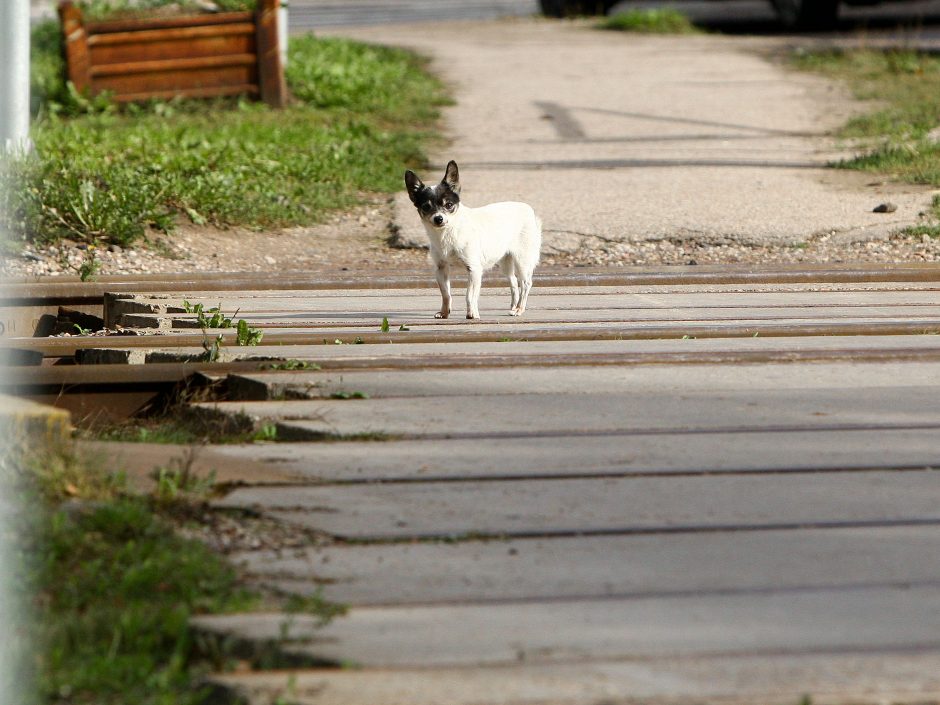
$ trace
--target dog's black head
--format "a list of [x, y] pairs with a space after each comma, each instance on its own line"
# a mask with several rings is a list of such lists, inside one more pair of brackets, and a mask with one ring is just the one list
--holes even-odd
[[412, 202], [416, 207], [422, 219], [435, 227], [440, 228], [446, 225], [451, 215], [456, 212], [460, 202], [459, 195], [460, 191], [459, 174], [456, 162], [452, 160], [447, 165], [444, 177], [439, 184], [431, 187], [427, 186], [410, 170], [405, 172], [405, 182], [408, 194]]

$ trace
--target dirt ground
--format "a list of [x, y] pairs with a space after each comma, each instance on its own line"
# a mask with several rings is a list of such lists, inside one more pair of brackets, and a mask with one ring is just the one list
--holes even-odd
[[[183, 225], [171, 236], [156, 234], [143, 247], [94, 250], [94, 257], [99, 264], [98, 275], [171, 272], [299, 270], [321, 272], [416, 269], [431, 268], [426, 249], [399, 248], [390, 244], [393, 204], [384, 196], [351, 212], [333, 215], [327, 222], [314, 226], [262, 232], [239, 228], [227, 230]], [[940, 240], [924, 237], [893, 236], [883, 240], [847, 243], [823, 233], [798, 246], [786, 245], [760, 246], [680, 235], [637, 242], [607, 241], [594, 235], [577, 239], [571, 249], [561, 250], [548, 246], [543, 249], [542, 264], [564, 266], [636, 266], [735, 263], [748, 264], [854, 262], [913, 262], [940, 261]], [[75, 275], [89, 254], [87, 247], [67, 241], [55, 247], [28, 247], [21, 256], [4, 260], [2, 274], [9, 278]]]

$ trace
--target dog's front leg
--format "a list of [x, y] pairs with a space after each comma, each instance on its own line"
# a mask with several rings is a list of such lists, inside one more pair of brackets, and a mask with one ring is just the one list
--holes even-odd
[[451, 308], [451, 293], [449, 277], [449, 266], [447, 260], [442, 260], [437, 263], [436, 278], [442, 297], [442, 303], [441, 310], [434, 317], [444, 319], [448, 318]]
[[478, 319], [481, 317], [479, 311], [479, 300], [482, 283], [482, 268], [467, 266], [468, 278], [468, 282], [466, 296], [467, 310], [466, 319]]

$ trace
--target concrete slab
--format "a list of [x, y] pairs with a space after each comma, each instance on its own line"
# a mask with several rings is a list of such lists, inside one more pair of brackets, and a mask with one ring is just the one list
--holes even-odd
[[882, 524], [940, 521], [940, 473], [925, 471], [812, 474], [652, 477], [476, 481], [237, 489], [213, 503], [219, 507], [254, 509], [291, 524], [319, 530], [341, 538], [363, 540], [616, 533], [680, 532]]
[[0, 454], [26, 449], [36, 450], [65, 443], [70, 439], [72, 429], [69, 411], [6, 395], [0, 395]]
[[843, 387], [890, 387], [940, 384], [940, 366], [939, 362], [840, 363], [827, 362], [780, 365], [723, 366], [698, 365], [642, 367], [572, 366], [562, 371], [550, 368], [495, 368], [484, 371], [460, 369], [447, 370], [319, 371], [263, 372], [229, 376], [229, 386], [237, 395], [241, 389], [247, 394], [243, 399], [278, 399], [288, 392], [326, 398], [341, 392], [361, 391], [374, 398], [446, 396], [500, 396], [519, 393], [608, 394], [615, 392], [659, 391], [663, 393], [678, 393], [691, 389], [734, 390], [751, 389]]
[[[615, 308], [573, 311], [569, 308], [532, 311], [523, 318], [510, 317], [506, 311], [494, 310], [481, 321], [468, 321], [461, 315], [442, 323], [435, 320], [428, 312], [440, 307], [438, 302], [429, 304], [424, 313], [370, 316], [370, 320], [356, 320], [347, 313], [319, 314], [272, 312], [257, 312], [244, 315], [253, 326], [286, 330], [294, 328], [313, 328], [324, 331], [324, 335], [350, 333], [374, 333], [381, 330], [384, 320], [388, 320], [391, 333], [399, 332], [399, 327], [405, 325], [413, 333], [452, 333], [459, 330], [486, 331], [527, 334], [532, 329], [547, 329], [544, 324], [557, 324], [553, 329], [600, 326], [634, 322], [682, 322], [695, 324], [730, 321], [743, 325], [753, 322], [769, 321], [794, 324], [804, 323], [869, 321], [920, 322], [927, 327], [936, 327], [940, 318], [940, 306], [918, 305], [914, 306], [794, 307], [677, 309], [672, 310]], [[118, 324], [126, 327], [182, 330], [198, 328], [195, 317], [175, 314], [157, 315], [130, 314], [119, 317]]]
[[940, 569], [934, 559], [940, 549], [940, 532], [933, 526], [780, 531], [629, 536], [565, 537], [447, 543], [407, 543], [319, 547], [281, 551], [252, 551], [229, 556], [255, 579], [284, 592], [305, 595], [322, 594], [326, 599], [355, 606], [495, 602], [521, 600], [665, 596], [669, 595], [764, 592], [826, 587], [852, 588], [906, 582], [913, 584], [940, 580]]
[[[768, 291], [736, 293], [725, 292], [671, 291], [636, 293], [628, 288], [610, 287], [599, 291], [593, 287], [560, 289], [540, 288], [536, 280], [532, 295], [532, 305], [526, 316], [535, 316], [540, 311], [561, 309], [582, 311], [596, 309], [631, 310], [686, 309], [698, 310], [717, 307], [737, 309], [773, 307], [881, 307], [923, 305], [935, 308], [937, 304], [936, 292], [927, 290], [873, 291]], [[367, 317], [381, 322], [383, 316], [407, 315], [433, 319], [433, 314], [440, 306], [440, 297], [431, 280], [427, 289], [389, 292], [340, 291], [336, 292], [297, 292], [292, 295], [268, 292], [209, 294], [201, 301], [207, 308], [221, 305], [223, 312], [234, 313], [237, 309], [242, 319], [273, 311], [329, 314], [339, 320]], [[186, 295], [171, 298], [153, 298], [117, 301], [111, 308], [121, 304], [120, 314], [185, 314], [182, 305]], [[480, 300], [485, 310], [491, 310], [494, 315], [503, 314], [508, 307], [509, 291], [506, 286], [486, 289]], [[463, 279], [455, 277], [454, 295], [459, 300], [463, 295]]]
[[[220, 485], [239, 484], [282, 484], [299, 480], [296, 473], [285, 470], [275, 462], [271, 462], [230, 451], [244, 446], [207, 446], [203, 445], [181, 446], [167, 444], [78, 441], [77, 446], [82, 452], [110, 472], [120, 472], [126, 475], [130, 489], [141, 492], [151, 492], [155, 487], [154, 471], [163, 468], [179, 468], [186, 465], [197, 478], [211, 478]], [[263, 451], [269, 443], [251, 447], [256, 451]]]
[[206, 403], [195, 407], [213, 413], [240, 414], [279, 422], [283, 439], [310, 440], [326, 437], [376, 435], [409, 438], [486, 438], [490, 437], [603, 435], [610, 433], [663, 431], [674, 432], [838, 429], [848, 427], [866, 427], [870, 430], [938, 426], [940, 418], [936, 386], [927, 382], [922, 386], [853, 388], [790, 388], [717, 391], [673, 386], [669, 390], [613, 389], [606, 393], [565, 394], [552, 392], [503, 395], [496, 405], [487, 397], [462, 395], [442, 397]]
[[745, 654], [751, 656], [829, 652], [854, 653], [863, 645], [866, 653], [940, 650], [940, 587], [932, 585], [848, 589], [823, 589], [780, 593], [531, 602], [501, 604], [355, 608], [346, 616], [321, 629], [313, 617], [260, 614], [207, 616], [195, 619], [199, 627], [244, 638], [276, 640], [287, 635], [283, 648], [333, 662], [375, 667], [482, 665], [622, 658], [661, 658]]
[[[932, 335], [873, 335], [869, 333], [861, 335], [752, 337], [728, 339], [703, 338], [699, 339], [668, 338], [560, 341], [529, 341], [509, 340], [496, 346], [489, 342], [433, 343], [407, 343], [359, 345], [351, 344], [291, 344], [286, 340], [280, 344], [240, 348], [232, 346], [223, 347], [223, 354], [255, 358], [306, 360], [324, 364], [386, 367], [397, 364], [427, 367], [437, 364], [449, 367], [524, 364], [630, 364], [645, 356], [648, 361], [655, 362], [662, 356], [679, 355], [689, 359], [712, 355], [715, 361], [723, 362], [737, 354], [750, 353], [786, 360], [789, 354], [799, 353], [846, 357], [880, 351], [901, 357], [908, 351], [933, 352], [940, 350], [940, 338]], [[95, 364], [98, 354], [109, 362], [119, 362], [108, 348], [83, 350], [82, 364]], [[180, 355], [201, 353], [202, 347], [153, 348], [158, 352]], [[122, 359], [127, 359], [127, 350], [119, 350]]]
[[850, 702], [859, 705], [874, 705], [930, 702], [940, 698], [940, 654], [934, 651], [901, 653], [780, 654], [772, 656], [739, 655], [732, 657], [658, 658], [654, 660], [601, 660], [544, 664], [523, 663], [510, 666], [463, 668], [330, 669], [314, 671], [215, 675], [213, 680], [245, 697], [250, 705], [266, 705], [282, 696], [301, 705], [528, 705], [535, 703], [547, 705], [636, 705], [637, 701], [665, 705], [755, 705], [791, 705], [809, 696], [814, 704], [835, 705]]
[[663, 474], [816, 471], [854, 469], [940, 467], [937, 427], [894, 430], [862, 428], [843, 430], [683, 433], [634, 433], [573, 437], [488, 438], [483, 453], [480, 439], [353, 441], [326, 443], [286, 443], [240, 446], [212, 446], [201, 449], [197, 460], [204, 468], [216, 470], [220, 477], [236, 476], [252, 485], [271, 475], [284, 476], [284, 481], [315, 483], [497, 478]]

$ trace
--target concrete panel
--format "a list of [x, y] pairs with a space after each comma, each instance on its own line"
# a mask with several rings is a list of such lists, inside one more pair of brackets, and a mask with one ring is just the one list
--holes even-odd
[[471, 481], [307, 487], [239, 488], [213, 503], [218, 507], [254, 508], [283, 521], [348, 539], [387, 539], [558, 534], [651, 532], [842, 525], [921, 521], [940, 522], [940, 473], [928, 471], [817, 474], [654, 477], [544, 480]]
[[773, 364], [738, 366], [699, 365], [637, 367], [577, 366], [564, 369], [538, 367], [489, 369], [485, 371], [463, 369], [355, 371], [300, 371], [288, 373], [263, 372], [229, 376], [229, 387], [251, 386], [257, 395], [267, 390], [259, 399], [276, 399], [288, 392], [328, 398], [334, 393], [361, 391], [373, 398], [403, 397], [495, 395], [548, 392], [571, 394], [608, 394], [613, 392], [658, 391], [667, 394], [690, 389], [736, 390], [747, 389], [810, 388], [839, 386], [843, 388], [917, 386], [928, 384], [940, 385], [940, 366], [939, 362], [838, 363], [795, 363], [785, 366]]
[[[694, 290], [666, 292], [640, 292], [614, 287], [610, 288], [580, 287], [576, 289], [559, 289], [540, 287], [537, 278], [533, 288], [531, 313], [547, 310], [669, 310], [680, 309], [699, 310], [717, 308], [743, 309], [773, 307], [836, 307], [850, 310], [854, 307], [926, 306], [930, 311], [938, 306], [936, 292], [928, 290], [878, 291], [813, 291], [713, 292]], [[223, 312], [233, 312], [238, 308], [240, 318], [256, 312], [270, 312], [333, 313], [346, 316], [361, 315], [377, 316], [434, 311], [439, 308], [440, 298], [429, 269], [428, 289], [358, 291], [241, 292], [200, 295], [176, 294], [165, 297], [150, 297], [114, 302], [122, 307], [120, 313], [142, 312], [147, 306], [184, 311], [182, 302], [201, 303], [207, 308], [221, 305]], [[508, 309], [509, 290], [507, 286], [484, 289], [481, 301], [487, 308], [501, 312], [505, 298]], [[458, 275], [454, 280], [453, 292], [457, 303], [462, 300], [464, 279]]]
[[637, 705], [638, 701], [665, 705], [794, 705], [808, 696], [818, 705], [874, 705], [933, 702], [940, 699], [940, 652], [815, 654], [759, 656], [745, 654], [729, 657], [658, 658], [654, 660], [596, 660], [567, 663], [530, 663], [469, 668], [323, 669], [312, 671], [215, 675], [212, 680], [238, 693], [251, 705], [268, 705], [283, 696], [300, 705], [527, 705]]
[[940, 405], [937, 401], [937, 389], [926, 380], [923, 386], [830, 389], [818, 388], [732, 390], [684, 389], [679, 385], [659, 390], [612, 391], [605, 394], [530, 393], [501, 396], [495, 405], [490, 397], [464, 396], [405, 398], [206, 403], [198, 408], [281, 421], [284, 437], [300, 439], [334, 435], [390, 434], [395, 437], [445, 438], [532, 435], [563, 435], [656, 431], [767, 430], [837, 429], [842, 427], [907, 428], [940, 424]]
[[273, 474], [297, 482], [368, 482], [378, 480], [414, 480], [568, 476], [616, 474], [647, 474], [831, 470], [904, 467], [940, 467], [940, 432], [936, 427], [917, 430], [873, 430], [865, 428], [853, 430], [681, 433], [630, 433], [605, 436], [486, 438], [484, 454], [477, 439], [362, 441], [322, 443], [286, 443], [245, 446], [207, 446], [199, 450], [198, 463], [202, 469], [215, 469], [220, 479], [230, 477], [252, 485]]
[[252, 551], [229, 556], [255, 579], [285, 592], [312, 595], [321, 590], [326, 599], [357, 606], [479, 602], [620, 596], [640, 597], [718, 593], [740, 594], [825, 587], [857, 588], [876, 585], [933, 582], [940, 583], [940, 530], [934, 526], [778, 531], [619, 536], [564, 537], [446, 543], [434, 542], [329, 546], [281, 551]]
[[861, 644], [868, 653], [921, 649], [940, 650], [940, 586], [814, 591], [766, 594], [531, 602], [501, 604], [358, 608], [322, 629], [313, 617], [258, 614], [199, 617], [195, 622], [201, 627], [254, 639], [276, 639], [287, 633], [287, 649], [338, 663], [355, 663], [370, 667], [473, 665], [620, 658], [652, 658], [709, 655], [803, 653], [824, 651], [855, 652]]

